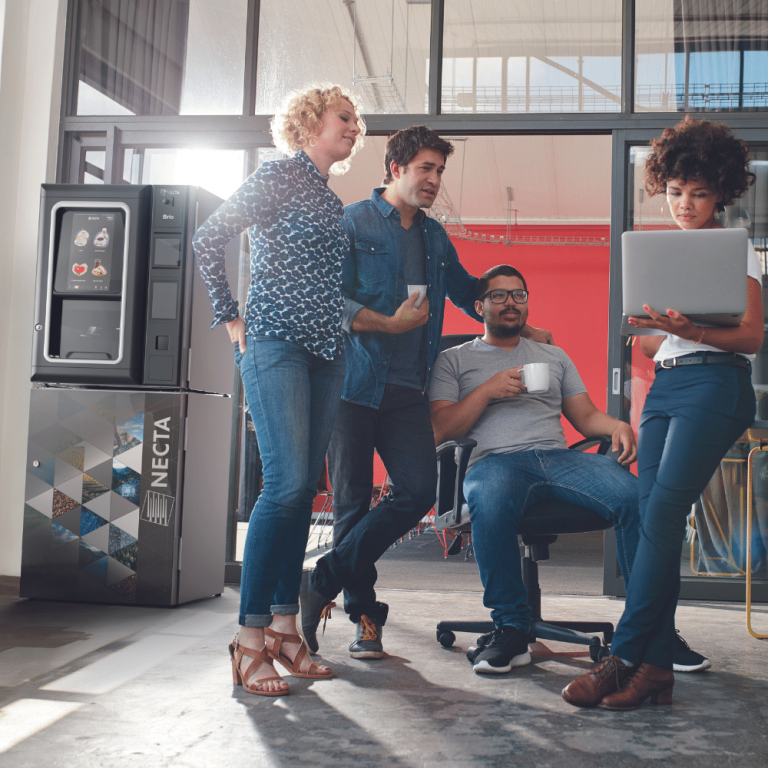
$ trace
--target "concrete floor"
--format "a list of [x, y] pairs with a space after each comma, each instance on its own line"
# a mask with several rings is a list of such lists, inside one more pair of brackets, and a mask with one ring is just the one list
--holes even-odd
[[[253, 697], [232, 686], [227, 646], [233, 635], [238, 590], [228, 586], [222, 596], [174, 609], [139, 608], [50, 603], [0, 597], [0, 765], [49, 768], [61, 766], [224, 766], [441, 768], [512, 765], [605, 768], [643, 765], [768, 767], [768, 641], [755, 640], [745, 631], [743, 606], [700, 603], [680, 604], [677, 625], [690, 644], [710, 657], [714, 666], [709, 672], [677, 676], [672, 707], [648, 706], [630, 714], [570, 708], [559, 695], [563, 685], [589, 667], [589, 659], [537, 651], [532, 665], [498, 677], [475, 676], [463, 654], [473, 637], [461, 634], [454, 649], [443, 649], [434, 641], [434, 624], [442, 618], [485, 618], [478, 594], [385, 589], [380, 596], [392, 606], [384, 637], [388, 655], [380, 661], [352, 660], [346, 652], [353, 627], [341, 613], [335, 613], [320, 644], [322, 656], [338, 675], [331, 681], [290, 680], [292, 695], [276, 699]], [[546, 616], [618, 619], [623, 603], [608, 597], [545, 597]], [[758, 630], [768, 627], [768, 610], [763, 605], [753, 618]], [[550, 645], [550, 649], [573, 652], [575, 647]]]

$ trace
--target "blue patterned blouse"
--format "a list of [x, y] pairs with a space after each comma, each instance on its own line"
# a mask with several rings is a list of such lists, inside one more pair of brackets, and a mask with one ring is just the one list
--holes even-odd
[[276, 337], [299, 344], [318, 356], [328, 360], [334, 359], [344, 350], [341, 323], [344, 300], [341, 290], [342, 262], [349, 249], [349, 240], [342, 224], [343, 206], [339, 198], [327, 187], [327, 180], [304, 152], [300, 151], [291, 158], [264, 163], [242, 186], [203, 223], [192, 240], [198, 265], [212, 302], [215, 325], [238, 318], [238, 308], [232, 297], [226, 276], [224, 251], [228, 242], [248, 227], [251, 261], [251, 279], [244, 318], [248, 334]]

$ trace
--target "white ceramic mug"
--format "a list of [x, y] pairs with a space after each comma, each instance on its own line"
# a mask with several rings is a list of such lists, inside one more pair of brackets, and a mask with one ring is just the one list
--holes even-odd
[[426, 295], [427, 285], [407, 285], [408, 296], [410, 297], [414, 292], [418, 291], [419, 295], [414, 305], [415, 308], [419, 308], [419, 307]]
[[523, 366], [521, 371], [522, 381], [529, 393], [542, 393], [548, 391], [549, 387], [549, 365], [546, 363], [531, 363]]

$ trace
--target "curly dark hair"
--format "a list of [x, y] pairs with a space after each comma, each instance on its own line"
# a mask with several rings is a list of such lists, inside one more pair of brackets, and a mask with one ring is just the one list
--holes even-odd
[[481, 298], [488, 290], [489, 284], [491, 280], [499, 276], [516, 277], [522, 282], [525, 290], [528, 291], [526, 281], [522, 274], [513, 266], [505, 264], [500, 264], [491, 268], [481, 275], [478, 282], [477, 291], [477, 300], [482, 300]]
[[401, 130], [391, 136], [387, 142], [384, 162], [385, 168], [385, 177], [382, 184], [387, 185], [392, 181], [391, 166], [392, 160], [400, 167], [408, 165], [422, 148], [434, 149], [442, 153], [446, 161], [454, 153], [454, 147], [450, 142], [442, 138], [434, 130], [422, 125]]
[[747, 144], [734, 136], [724, 123], [693, 119], [687, 115], [680, 123], [664, 130], [662, 136], [651, 141], [650, 145], [652, 150], [645, 163], [645, 188], [650, 196], [665, 192], [668, 181], [679, 178], [684, 182], [691, 180], [703, 180], [722, 200], [717, 206], [719, 212], [743, 195], [754, 182], [756, 175], [748, 171], [749, 151]]

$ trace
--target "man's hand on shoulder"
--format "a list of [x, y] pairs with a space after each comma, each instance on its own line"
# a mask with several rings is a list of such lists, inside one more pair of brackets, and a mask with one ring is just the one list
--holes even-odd
[[549, 330], [537, 328], [526, 323], [522, 330], [520, 335], [523, 337], [542, 344], [554, 345], [554, 341], [552, 333]]
[[617, 420], [617, 425], [611, 436], [612, 440], [612, 452], [622, 451], [618, 458], [618, 462], [623, 465], [630, 465], [637, 459], [637, 447], [634, 433], [630, 425], [625, 422]]
[[527, 391], [522, 382], [521, 368], [511, 368], [502, 371], [494, 375], [481, 386], [483, 393], [489, 401], [515, 397]]

